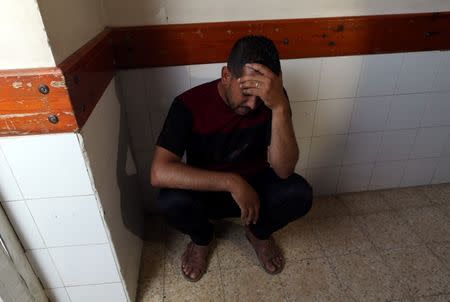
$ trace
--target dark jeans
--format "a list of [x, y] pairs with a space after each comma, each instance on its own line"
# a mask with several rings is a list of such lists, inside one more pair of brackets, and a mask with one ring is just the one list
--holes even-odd
[[[209, 192], [174, 189], [161, 189], [157, 202], [157, 207], [165, 217], [169, 225], [190, 236], [192, 241], [199, 245], [206, 245], [213, 239], [213, 224], [208, 220], [230, 217], [240, 217], [240, 209], [229, 192]], [[267, 239], [274, 232], [307, 213], [312, 205], [312, 188], [302, 176], [295, 174], [286, 179], [279, 178], [271, 168], [257, 175], [246, 179], [258, 194], [261, 201], [259, 218], [256, 224], [250, 225], [250, 229], [255, 236], [260, 239]]]

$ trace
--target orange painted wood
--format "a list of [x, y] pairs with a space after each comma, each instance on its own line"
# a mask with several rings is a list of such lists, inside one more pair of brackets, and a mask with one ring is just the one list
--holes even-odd
[[[71, 132], [78, 130], [78, 125], [75, 118], [63, 74], [59, 68], [47, 68], [43, 69], [15, 70], [0, 71], [0, 136], [11, 135], [18, 135], [44, 133]], [[46, 85], [49, 89], [49, 94], [44, 94], [39, 91], [39, 85]], [[58, 118], [58, 122], [54, 124], [49, 121], [49, 115], [54, 115]]]
[[59, 65], [66, 78], [66, 84], [68, 88], [74, 111], [79, 127], [82, 128], [113, 77], [115, 72], [112, 44], [111, 30], [106, 29]]
[[249, 21], [171, 25], [113, 28], [114, 46], [116, 66], [120, 68], [137, 68], [157, 66], [182, 65], [205, 63], [224, 62], [234, 41], [240, 37], [249, 34], [264, 35], [275, 41], [280, 53], [280, 57], [285, 59], [350, 55], [371, 54], [450, 49], [450, 12], [437, 13], [389, 15], [283, 20]]

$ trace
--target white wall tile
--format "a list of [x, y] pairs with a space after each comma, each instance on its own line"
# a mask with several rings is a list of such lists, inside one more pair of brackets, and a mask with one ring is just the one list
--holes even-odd
[[12, 202], [3, 202], [2, 204], [9, 219], [22, 244], [25, 249], [34, 249], [45, 248], [45, 244], [31, 215], [24, 201], [14, 201]]
[[385, 54], [381, 55], [369, 55], [364, 57], [363, 62], [361, 76], [358, 87], [358, 96], [367, 96], [390, 95], [394, 93], [396, 84], [400, 70], [403, 57], [403, 54]]
[[409, 160], [406, 166], [405, 172], [400, 186], [415, 186], [429, 184], [431, 181], [439, 160], [438, 158], [428, 158], [424, 159], [419, 159]]
[[450, 125], [450, 93], [448, 92], [446, 93], [436, 93], [428, 94], [426, 102], [427, 104], [425, 111], [424, 116], [421, 123], [422, 127], [433, 126], [437, 126]]
[[135, 150], [149, 150], [153, 148], [154, 141], [153, 133], [150, 118], [150, 112], [143, 110], [139, 111], [127, 112], [128, 120], [128, 127], [131, 138], [131, 142]]
[[1, 149], [0, 150], [0, 201], [10, 201], [19, 200], [23, 199], [22, 195], [12, 173], [8, 163]]
[[326, 195], [335, 194], [339, 176], [340, 171], [341, 167], [332, 167], [330, 168], [323, 168], [307, 169], [306, 178], [313, 188], [314, 196]]
[[419, 127], [425, 109], [426, 99], [426, 94], [412, 94], [408, 95], [401, 95], [393, 96], [392, 99], [391, 107], [386, 128], [391, 130], [396, 129], [401, 129], [414, 128]]
[[112, 283], [108, 284], [104, 284], [83, 286], [70, 287], [66, 288], [72, 302], [99, 302], [103, 301], [114, 302], [126, 302], [127, 300], [123, 289], [121, 283]]
[[228, 65], [225, 63], [218, 63], [214, 64], [209, 64], [189, 65], [188, 67], [190, 78], [190, 87], [194, 87], [214, 80], [221, 78], [222, 67]]
[[50, 247], [70, 245], [93, 244], [108, 243], [106, 234], [97, 204], [96, 198], [92, 195], [88, 196], [70, 197], [59, 198], [39, 199], [27, 201], [28, 207], [47, 246]]
[[380, 150], [377, 159], [380, 162], [394, 160], [399, 160], [408, 159], [410, 153], [415, 140], [417, 129], [406, 129], [404, 130], [399, 130], [384, 132], [383, 135]]
[[164, 124], [167, 114], [167, 112], [157, 111], [152, 111], [150, 117], [151, 121], [152, 135], [153, 133], [154, 143], [156, 144]]
[[295, 102], [290, 104], [292, 111], [292, 117], [294, 130], [297, 137], [308, 137], [312, 136], [314, 118], [317, 102], [315, 101], [311, 101], [307, 102]]
[[85, 164], [76, 134], [72, 133], [60, 134], [40, 135], [17, 137], [10, 138], [0, 141], [0, 144], [16, 178], [18, 184], [23, 194], [25, 199], [80, 195], [88, 195], [93, 193]]
[[438, 166], [432, 179], [432, 183], [434, 184], [441, 183], [445, 183], [450, 182], [450, 157], [443, 157], [439, 159], [439, 161]]
[[162, 67], [145, 69], [144, 74], [144, 79], [148, 97], [149, 107], [152, 110], [167, 111], [170, 107], [171, 103], [175, 97], [190, 88], [190, 80], [188, 66], [175, 66], [173, 67]]
[[411, 153], [410, 158], [435, 157], [439, 157], [444, 150], [445, 145], [450, 134], [450, 127], [435, 127], [431, 128], [422, 128], [418, 130], [417, 136]]
[[353, 56], [349, 57], [332, 57], [323, 59], [318, 97], [319, 99], [353, 98], [356, 94], [356, 93], [362, 60], [362, 56]]
[[354, 101], [353, 99], [339, 99], [337, 100], [322, 100], [318, 101], [318, 105], [313, 134], [315, 136], [335, 134], [343, 134], [348, 132], [349, 127], [353, 109]]
[[369, 186], [370, 190], [382, 189], [387, 188], [398, 187], [401, 181], [404, 171], [406, 165], [406, 161], [393, 161], [391, 162], [387, 162], [377, 163], [374, 168]]
[[450, 156], [450, 134], [449, 137], [448, 137], [444, 147], [444, 149], [442, 153], [442, 156]]
[[350, 132], [379, 131], [384, 129], [386, 124], [391, 102], [391, 98], [382, 96], [380, 97], [369, 97], [356, 99], [355, 105], [352, 117], [351, 119]]
[[50, 300], [50, 302], [71, 302], [65, 288], [57, 288], [53, 289], [49, 289], [45, 290], [46, 293]]
[[376, 161], [377, 154], [379, 149], [382, 136], [382, 132], [374, 132], [372, 133], [354, 133], [349, 135], [348, 138], [343, 163], [345, 164], [368, 163]]
[[118, 88], [124, 100], [126, 107], [136, 111], [143, 107], [147, 107], [147, 106], [150, 101], [147, 96], [144, 78], [144, 69], [132, 69], [130, 70], [120, 70], [117, 74], [118, 80], [117, 82], [119, 83]]
[[50, 257], [49, 253], [47, 249], [37, 249], [35, 250], [30, 250], [26, 252], [26, 255], [35, 272], [42, 282], [45, 289], [63, 287], [62, 281]]
[[450, 51], [441, 51], [443, 52], [439, 52], [440, 60], [439, 66], [437, 70], [436, 77], [433, 84], [433, 90], [436, 91], [449, 91], [450, 89]]
[[312, 168], [332, 166], [336, 166], [341, 164], [344, 154], [347, 135], [335, 135], [333, 136], [329, 136], [313, 137], [311, 145], [308, 167]]
[[367, 190], [370, 180], [374, 164], [364, 164], [360, 165], [355, 165], [343, 166], [340, 174], [340, 178], [338, 184], [338, 190], [337, 188], [338, 193], [349, 192], [354, 192]]
[[428, 52], [408, 53], [404, 54], [404, 58], [397, 87], [397, 94], [423, 92], [431, 90], [440, 59], [438, 52]]
[[319, 86], [319, 80], [322, 58], [312, 58], [310, 59], [303, 59], [281, 60], [281, 64], [283, 75], [283, 82], [284, 86], [287, 91], [290, 101], [305, 101], [316, 100]]
[[296, 166], [296, 171], [307, 168], [308, 164], [308, 159], [310, 150], [311, 142], [311, 138], [299, 138], [298, 137], [297, 142], [299, 149], [299, 159]]
[[120, 280], [109, 244], [104, 245], [74, 246], [70, 247], [50, 248], [50, 254], [53, 260], [65, 286], [72, 286], [94, 284], [120, 282]]

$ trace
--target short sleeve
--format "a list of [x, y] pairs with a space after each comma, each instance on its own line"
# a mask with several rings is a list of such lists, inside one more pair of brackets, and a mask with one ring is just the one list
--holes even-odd
[[161, 147], [175, 154], [181, 158], [186, 149], [188, 143], [191, 135], [193, 122], [192, 115], [179, 98], [175, 98], [171, 106], [156, 144]]

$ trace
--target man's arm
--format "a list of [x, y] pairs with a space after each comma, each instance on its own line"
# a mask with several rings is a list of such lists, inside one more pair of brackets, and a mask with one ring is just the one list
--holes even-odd
[[150, 173], [151, 180], [151, 184], [156, 187], [174, 188], [181, 189], [201, 191], [229, 191], [241, 210], [241, 218], [245, 224], [256, 223], [259, 215], [259, 199], [257, 194], [251, 186], [238, 174], [223, 172], [210, 171], [193, 167], [185, 164], [181, 162], [181, 158], [175, 154], [161, 147], [157, 146], [155, 150]]
[[268, 153], [269, 163], [280, 178], [287, 178], [294, 172], [296, 164], [298, 160], [299, 152], [292, 123], [291, 113], [287, 99], [284, 102], [288, 104], [277, 109], [272, 110], [271, 141]]
[[299, 152], [293, 128], [291, 117], [291, 113], [288, 100], [283, 90], [282, 77], [274, 74], [270, 69], [263, 65], [259, 64], [246, 64], [246, 66], [257, 71], [258, 75], [249, 75], [240, 78], [241, 87], [245, 93], [260, 97], [267, 107], [272, 110], [271, 140], [268, 157], [271, 165], [273, 169], [280, 178], [287, 178], [293, 173], [299, 156]]

